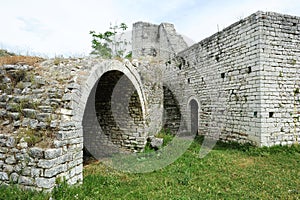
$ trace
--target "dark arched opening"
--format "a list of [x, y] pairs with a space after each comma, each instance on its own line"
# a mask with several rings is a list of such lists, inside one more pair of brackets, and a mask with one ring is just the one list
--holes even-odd
[[190, 114], [192, 115], [190, 115], [191, 125], [191, 133], [194, 134], [198, 134], [198, 104], [196, 100], [192, 99], [189, 104], [190, 104], [190, 112], [191, 110]]
[[164, 123], [163, 127], [165, 130], [169, 130], [172, 134], [177, 134], [179, 130], [181, 122], [181, 116], [180, 107], [178, 102], [175, 96], [171, 90], [165, 85], [163, 87], [164, 100], [163, 98], [164, 113], [163, 118]]
[[113, 143], [122, 147], [131, 148], [136, 140], [131, 137], [138, 137], [142, 134], [141, 132], [143, 129], [143, 120], [141, 104], [138, 95], [137, 91], [132, 83], [126, 75], [119, 71], [110, 71], [103, 74], [99, 81], [96, 92], [95, 101], [95, 106], [97, 118], [100, 125], [105, 135], [108, 135]]
[[97, 159], [110, 156], [114, 153], [119, 152], [123, 150], [138, 151], [144, 148], [145, 143], [143, 138], [144, 134], [143, 111], [142, 112], [141, 102], [137, 90], [130, 79], [122, 72], [117, 70], [112, 70], [104, 73], [96, 83], [91, 91], [87, 101], [83, 118], [84, 144], [86, 155], [90, 154]]

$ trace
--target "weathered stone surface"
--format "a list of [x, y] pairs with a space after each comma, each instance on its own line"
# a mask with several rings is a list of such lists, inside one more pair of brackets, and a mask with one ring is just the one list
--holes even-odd
[[3, 164], [3, 170], [4, 172], [8, 172], [8, 174], [14, 171], [14, 166], [13, 165]]
[[19, 176], [20, 175], [16, 173], [12, 173], [10, 176], [10, 180], [14, 183], [18, 183]]
[[160, 148], [163, 144], [163, 138], [161, 138], [151, 137], [150, 140], [150, 144], [152, 148], [156, 149]]
[[42, 173], [42, 169], [37, 168], [33, 167], [32, 166], [31, 170], [30, 174], [31, 172], [31, 177], [40, 177]]
[[[29, 156], [22, 153], [17, 153], [16, 156], [15, 155], [17, 161], [23, 161]], [[18, 146], [21, 148], [27, 148], [28, 146], [26, 142], [24, 143], [19, 143], [23, 145]]]
[[45, 150], [45, 159], [51, 159], [56, 158], [62, 155], [62, 149], [60, 148], [56, 148], [58, 149], [49, 149]]
[[19, 147], [24, 149], [28, 147], [28, 143], [26, 142], [22, 142], [18, 144]]
[[7, 102], [8, 101], [8, 97], [6, 93], [2, 94], [0, 96], [0, 102]]
[[7, 111], [4, 109], [0, 109], [0, 117], [3, 118], [7, 116]]
[[50, 124], [51, 129], [52, 128], [54, 128], [58, 127], [59, 122], [56, 120], [52, 120]]
[[29, 127], [33, 129], [36, 129], [39, 123], [38, 124], [38, 120], [34, 119], [30, 119], [32, 120], [29, 120]]
[[50, 106], [38, 106], [38, 109], [41, 110], [42, 113], [52, 113], [53, 108]]
[[34, 179], [30, 177], [24, 176], [19, 176], [18, 183], [22, 185], [28, 185], [29, 186], [34, 185]]
[[0, 180], [3, 181], [9, 180], [8, 179], [8, 174], [5, 172], [0, 172]]
[[7, 139], [6, 146], [9, 147], [14, 147], [15, 145], [15, 138], [14, 137], [10, 137]]
[[43, 130], [47, 129], [48, 125], [48, 123], [44, 122], [39, 122], [37, 126], [38, 129], [43, 129]]
[[32, 109], [23, 109], [22, 111], [25, 117], [31, 118], [35, 118], [36, 116], [36, 110]]
[[39, 113], [39, 115], [38, 113], [36, 117], [38, 121], [47, 122], [51, 119], [51, 114], [49, 113]]
[[1, 125], [1, 126], [5, 126], [10, 124], [10, 121], [8, 120], [6, 120], [2, 122]]
[[36, 178], [35, 180], [38, 187], [43, 188], [49, 188], [47, 189], [54, 187], [55, 183], [55, 178]]
[[22, 175], [25, 176], [31, 176], [31, 167], [25, 167], [22, 171]]
[[61, 164], [63, 165], [59, 165], [55, 167], [53, 167], [49, 169], [45, 169], [44, 176], [47, 177], [52, 177], [58, 174], [67, 170], [67, 164]]
[[8, 157], [7, 157], [5, 161], [5, 163], [10, 164], [15, 164], [16, 162], [16, 160], [14, 156], [13, 155]]
[[44, 150], [40, 148], [36, 147], [32, 147], [34, 148], [30, 148], [29, 153], [30, 156], [34, 158], [38, 158], [39, 159], [44, 157]]
[[13, 126], [16, 127], [20, 127], [22, 125], [21, 121], [14, 121]]
[[67, 154], [60, 156], [60, 157], [49, 160], [43, 159], [39, 160], [38, 164], [36, 165], [39, 167], [46, 169], [48, 169], [54, 166], [67, 162], [72, 160], [72, 155], [71, 153], [67, 153]]
[[6, 107], [6, 110], [12, 112], [18, 112], [19, 106], [19, 104], [15, 103], [8, 103]]
[[7, 115], [12, 118], [14, 120], [19, 120], [20, 118], [20, 113], [18, 112], [12, 112]]

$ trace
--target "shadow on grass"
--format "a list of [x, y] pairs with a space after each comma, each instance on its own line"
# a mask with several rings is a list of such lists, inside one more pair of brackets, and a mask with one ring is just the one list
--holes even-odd
[[[276, 154], [281, 153], [296, 155], [300, 154], [300, 146], [299, 144], [287, 145], [277, 145], [269, 147], [257, 147], [250, 143], [246, 143], [242, 144], [237, 142], [232, 141], [232, 142], [217, 141], [216, 145], [214, 146], [213, 150], [217, 150], [226, 151], [233, 150], [243, 152], [249, 155], [250, 156], [264, 156]], [[204, 137], [205, 136], [196, 136], [194, 142], [201, 145], [203, 143]]]

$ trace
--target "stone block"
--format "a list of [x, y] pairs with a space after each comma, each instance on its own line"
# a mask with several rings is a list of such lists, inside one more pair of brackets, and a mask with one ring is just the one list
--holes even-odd
[[9, 180], [8, 175], [6, 172], [0, 172], [0, 179], [1, 181], [5, 181]]
[[58, 127], [59, 123], [59, 121], [57, 120], [52, 120], [50, 124], [51, 129], [52, 128], [54, 128]]
[[75, 166], [80, 164], [81, 162], [82, 164], [82, 159], [77, 159], [79, 160], [73, 160], [68, 163], [68, 168], [74, 168], [75, 170]]
[[76, 174], [78, 174], [82, 173], [83, 169], [83, 165], [81, 164], [77, 166], [76, 167]]
[[38, 106], [38, 109], [43, 113], [52, 113], [52, 109], [54, 109], [50, 106]]
[[48, 120], [51, 119], [51, 113], [40, 113], [36, 115], [36, 117], [38, 121], [46, 122], [50, 121]]
[[35, 179], [36, 185], [41, 188], [49, 189], [54, 187], [55, 185], [55, 180], [54, 176], [53, 178], [42, 178], [38, 177], [36, 178]]
[[19, 148], [23, 148], [23, 149], [28, 147], [28, 143], [26, 142], [22, 142], [17, 145]]
[[22, 121], [14, 121], [13, 126], [16, 127], [20, 127], [22, 123], [20, 122]]
[[31, 118], [35, 118], [37, 113], [37, 111], [33, 109], [23, 109], [22, 112], [23, 113], [25, 117]]
[[83, 151], [77, 151], [79, 152], [74, 152], [73, 156], [73, 160], [75, 160], [83, 158]]
[[55, 176], [60, 173], [63, 172], [65, 172], [67, 169], [67, 164], [61, 164], [63, 165], [59, 165], [55, 167], [53, 167], [49, 169], [45, 169], [44, 176], [47, 177], [51, 177]]
[[34, 119], [30, 119], [29, 122], [29, 127], [33, 129], [36, 129], [39, 123], [38, 120]]
[[14, 120], [19, 120], [20, 118], [20, 113], [18, 112], [10, 112], [9, 114], [8, 112], [8, 117], [12, 118]]
[[70, 101], [74, 98], [72, 98], [72, 94], [71, 93], [68, 93], [64, 94], [64, 95], [62, 99], [64, 101]]
[[15, 145], [15, 138], [13, 137], [9, 137], [6, 142], [6, 146], [9, 147], [14, 147]]
[[31, 169], [33, 168], [29, 167], [25, 167], [22, 171], [21, 175], [22, 174], [24, 176], [31, 176]]
[[68, 153], [66, 154], [65, 154], [57, 158], [56, 158], [49, 160], [43, 159], [39, 160], [37, 165], [39, 165], [37, 166], [45, 169], [48, 169], [54, 166], [67, 162], [72, 160], [72, 153]]
[[0, 96], [0, 102], [7, 102], [8, 101], [8, 97], [6, 93], [5, 93], [1, 95]]
[[55, 159], [49, 160], [41, 159], [39, 160], [37, 166], [45, 169], [48, 169], [56, 165], [58, 161], [57, 158]]
[[3, 171], [6, 172], [10, 173], [13, 172], [14, 168], [14, 166], [13, 165], [3, 164]]
[[16, 160], [14, 156], [12, 155], [10, 156], [9, 156], [5, 159], [5, 163], [7, 164], [11, 164], [9, 165], [14, 164], [16, 163]]
[[4, 109], [0, 109], [0, 117], [3, 118], [7, 116], [7, 111]]
[[37, 126], [38, 129], [43, 129], [43, 130], [47, 128], [48, 126], [48, 124], [44, 122], [39, 122]]
[[18, 183], [19, 178], [19, 174], [18, 174], [14, 172], [14, 174], [13, 172], [10, 176], [10, 180], [14, 183]]
[[32, 167], [30, 171], [31, 177], [40, 177], [42, 174], [43, 170], [39, 168]]
[[58, 149], [49, 149], [45, 150], [45, 159], [51, 159], [56, 158], [62, 155], [62, 149], [60, 148], [56, 148]]
[[24, 176], [19, 176], [18, 183], [22, 185], [26, 185], [30, 186], [34, 185], [34, 179], [30, 177]]
[[32, 147], [34, 148], [30, 148], [29, 151], [29, 155], [33, 158], [37, 158], [39, 159], [44, 158], [44, 150], [40, 148], [36, 147]]
[[163, 138], [157, 138], [153, 137], [151, 138], [150, 139], [150, 144], [152, 148], [156, 149], [160, 148], [163, 144]]
[[55, 140], [54, 139], [53, 144], [55, 148], [62, 147], [68, 143], [68, 141], [65, 141]]

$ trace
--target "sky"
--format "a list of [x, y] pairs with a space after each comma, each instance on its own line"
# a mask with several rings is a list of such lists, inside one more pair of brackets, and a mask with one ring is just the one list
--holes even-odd
[[0, 0], [0, 48], [5, 49], [19, 54], [30, 55], [36, 55], [46, 57], [65, 56], [63, 57], [76, 56], [87, 56], [91, 51], [91, 39], [90, 31], [103, 32], [107, 31], [111, 23], [116, 24], [123, 22], [127, 24], [131, 30], [133, 22], [142, 21], [158, 24], [162, 22], [168, 22], [174, 24], [177, 32], [188, 37], [196, 42], [198, 42], [207, 37], [237, 21], [248, 16], [257, 11], [269, 11], [292, 15], [300, 16], [300, 0], [158, 0], [67, 0]]

